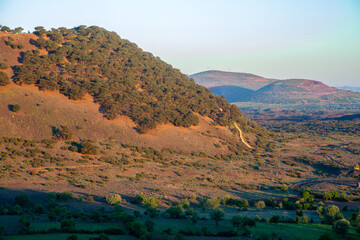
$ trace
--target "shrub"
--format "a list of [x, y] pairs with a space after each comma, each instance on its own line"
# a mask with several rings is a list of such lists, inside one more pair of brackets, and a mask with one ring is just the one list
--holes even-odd
[[19, 104], [15, 104], [13, 105], [9, 105], [9, 110], [13, 112], [17, 112], [20, 111], [21, 107]]
[[5, 63], [1, 62], [0, 65], [0, 69], [6, 69], [10, 67]]
[[61, 126], [60, 128], [54, 129], [53, 133], [54, 137], [60, 140], [71, 140], [72, 136], [72, 134], [69, 128], [65, 126]]
[[166, 213], [168, 213], [170, 218], [178, 219], [179, 218], [183, 217], [184, 209], [182, 205], [176, 205], [178, 206], [168, 208], [166, 211]]
[[106, 200], [109, 204], [113, 205], [121, 203], [122, 199], [120, 195], [119, 194], [111, 193], [109, 197], [106, 198]]
[[288, 190], [288, 186], [285, 184], [284, 183], [281, 187], [281, 191], [286, 192]]
[[80, 153], [85, 154], [96, 155], [98, 150], [98, 147], [94, 145], [93, 141], [85, 140], [83, 141], [79, 144], [78, 149]]
[[146, 197], [145, 194], [141, 193], [136, 197], [135, 202], [138, 203], [142, 204], [144, 207], [149, 208], [156, 208], [160, 202], [160, 200], [159, 198], [151, 197]]

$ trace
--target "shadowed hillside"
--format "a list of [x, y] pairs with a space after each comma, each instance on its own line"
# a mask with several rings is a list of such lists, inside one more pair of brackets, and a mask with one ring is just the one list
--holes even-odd
[[254, 92], [254, 91], [249, 89], [236, 86], [231, 86], [223, 85], [225, 86], [211, 87], [209, 88], [212, 92], [213, 93], [219, 96], [225, 96], [226, 99], [230, 102], [237, 102], [246, 101]]

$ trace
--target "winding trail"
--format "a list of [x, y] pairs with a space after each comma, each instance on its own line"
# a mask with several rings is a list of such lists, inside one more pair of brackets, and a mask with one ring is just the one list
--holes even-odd
[[245, 144], [248, 148], [252, 149], [252, 148], [246, 141], [243, 136], [242, 130], [238, 127], [238, 126], [234, 121], [234, 125], [239, 132], [240, 138], [243, 144]]

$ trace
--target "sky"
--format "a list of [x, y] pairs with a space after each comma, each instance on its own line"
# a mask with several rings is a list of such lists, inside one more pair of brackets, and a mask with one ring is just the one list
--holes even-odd
[[117, 33], [122, 38], [132, 41], [144, 50], [152, 53], [187, 75], [208, 70], [216, 70], [251, 73], [265, 77], [283, 79], [296, 78], [318, 80], [332, 86], [360, 86], [360, 0], [189, 0], [104, 0], [100, 1], [86, 0], [0, 0], [0, 24], [13, 28], [21, 26], [27, 31], [33, 32], [35, 26], [43, 26], [47, 29], [62, 27], [70, 28], [81, 25], [96, 25]]

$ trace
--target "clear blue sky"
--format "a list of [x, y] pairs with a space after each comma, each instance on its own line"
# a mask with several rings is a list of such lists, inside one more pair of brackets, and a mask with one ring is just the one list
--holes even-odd
[[37, 26], [44, 26], [48, 29], [64, 26], [70, 28], [80, 25], [97, 25], [116, 32], [122, 37], [136, 43], [141, 48], [152, 53], [185, 73], [190, 74], [211, 69], [239, 72], [247, 72], [263, 76], [283, 79], [292, 78], [304, 78], [318, 80], [334, 86], [341, 86], [345, 85], [360, 86], [360, 0], [176, 0], [104, 0], [100, 1], [84, 0], [0, 0], [0, 24], [13, 28], [20, 26], [31, 31]]

